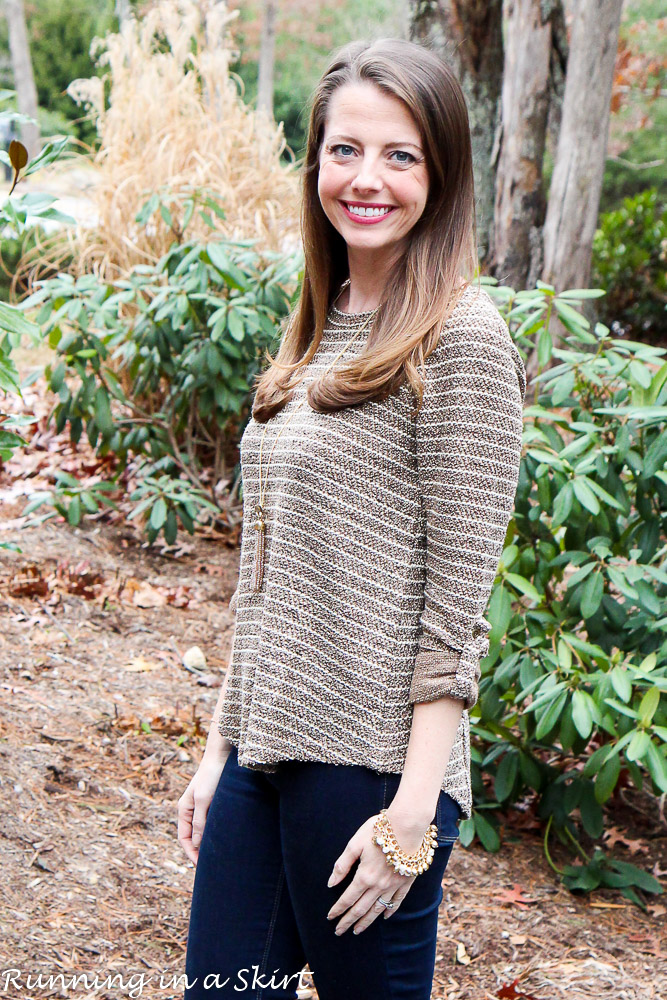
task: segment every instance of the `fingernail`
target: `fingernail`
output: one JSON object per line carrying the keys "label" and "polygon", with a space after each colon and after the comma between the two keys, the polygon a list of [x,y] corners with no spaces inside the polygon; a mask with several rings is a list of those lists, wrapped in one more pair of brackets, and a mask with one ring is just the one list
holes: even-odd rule
{"label": "fingernail", "polygon": [[334,881],[334,877],[335,876],[331,875],[327,883],[327,886],[330,887],[333,885]]}

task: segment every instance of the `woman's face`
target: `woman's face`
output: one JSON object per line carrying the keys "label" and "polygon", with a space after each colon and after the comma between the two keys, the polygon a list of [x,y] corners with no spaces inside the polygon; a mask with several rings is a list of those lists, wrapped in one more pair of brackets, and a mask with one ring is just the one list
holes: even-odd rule
{"label": "woman's face", "polygon": [[343,85],[331,97],[319,158],[318,192],[324,212],[350,248],[373,251],[386,250],[393,257],[404,250],[407,236],[423,213],[427,200],[429,183],[423,144],[416,124],[406,105],[370,82]]}

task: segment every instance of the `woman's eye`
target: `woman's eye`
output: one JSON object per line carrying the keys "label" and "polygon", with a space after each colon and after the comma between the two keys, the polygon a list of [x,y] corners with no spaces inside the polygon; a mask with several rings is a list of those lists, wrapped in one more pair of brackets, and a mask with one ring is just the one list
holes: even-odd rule
{"label": "woman's eye", "polygon": [[350,154],[354,152],[353,147],[345,144],[339,144],[331,147],[331,151],[335,153],[339,154],[345,157],[349,156]]}
{"label": "woman's eye", "polygon": [[396,162],[403,164],[409,164],[415,162],[416,158],[411,154],[406,151],[402,150],[395,150],[391,155],[396,156]]}

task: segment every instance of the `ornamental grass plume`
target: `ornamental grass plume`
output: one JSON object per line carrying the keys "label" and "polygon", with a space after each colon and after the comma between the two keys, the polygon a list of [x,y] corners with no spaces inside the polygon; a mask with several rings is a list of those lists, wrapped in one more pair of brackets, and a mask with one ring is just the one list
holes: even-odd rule
{"label": "ornamental grass plume", "polygon": [[[229,70],[235,56],[229,27],[238,12],[230,13],[226,3],[215,0],[159,0],[138,19],[130,18],[118,33],[94,40],[90,51],[100,66],[109,67],[105,77],[74,80],[67,89],[74,100],[90,109],[100,137],[100,149],[86,160],[95,167],[95,180],[90,193],[97,219],[93,226],[76,226],[67,236],[73,260],[68,269],[75,274],[92,273],[107,282],[126,276],[136,265],[156,262],[182,234],[187,222],[187,239],[211,239],[211,229],[197,211],[186,213],[186,200],[198,189],[218,198],[225,218],[213,217],[222,238],[257,239],[258,248],[275,250],[298,244],[298,176],[293,162],[280,161],[286,146],[282,127],[243,103],[240,82]],[[136,221],[138,211],[154,192],[167,193],[169,206],[164,215],[157,211],[143,224]],[[46,263],[43,254],[31,276]]]}

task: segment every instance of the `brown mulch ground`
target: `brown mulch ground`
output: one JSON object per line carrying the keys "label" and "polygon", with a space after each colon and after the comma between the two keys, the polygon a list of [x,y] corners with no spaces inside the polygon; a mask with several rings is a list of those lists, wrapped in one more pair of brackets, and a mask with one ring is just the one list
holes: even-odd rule
{"label": "brown mulch ground", "polygon": [[[16,482],[5,470],[0,481],[0,540],[18,542],[23,552],[0,552],[0,788],[5,806],[0,831],[0,995],[20,1000],[30,997],[181,998],[182,990],[170,978],[182,976],[193,869],[176,840],[176,804],[201,756],[229,652],[233,623],[227,604],[237,580],[238,553],[219,539],[187,538],[179,555],[148,551],[130,528],[90,523],[77,530],[59,521],[21,530],[16,523],[25,499],[17,497]],[[610,889],[579,897],[565,890],[544,858],[540,828],[528,809],[507,815],[499,854],[456,845],[445,876],[433,997],[439,1000],[492,1000],[498,998],[648,1000],[667,997],[667,952],[664,897],[646,896],[646,913]],[[625,789],[610,818],[614,842],[606,847],[615,857],[638,864],[664,881],[667,874],[667,827],[662,804],[648,794]],[[95,991],[45,986],[29,990],[27,976],[86,973],[98,982],[120,975],[113,987]],[[195,644],[205,653],[208,673],[201,676],[184,669],[182,654]],[[551,855],[558,866],[575,861],[552,837]]]}

